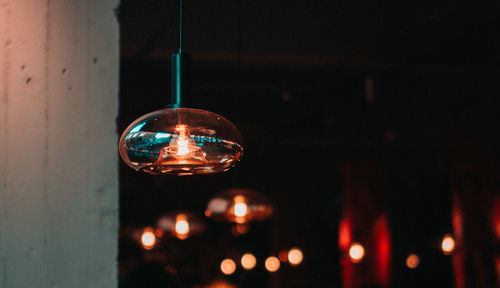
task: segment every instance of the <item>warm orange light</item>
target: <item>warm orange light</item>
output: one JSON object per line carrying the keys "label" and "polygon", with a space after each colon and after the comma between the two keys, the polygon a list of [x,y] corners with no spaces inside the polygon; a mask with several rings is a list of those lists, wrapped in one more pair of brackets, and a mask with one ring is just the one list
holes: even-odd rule
{"label": "warm orange light", "polygon": [[206,286],[202,286],[205,288],[237,288],[237,287],[223,280],[221,280],[219,279]]}
{"label": "warm orange light", "polygon": [[273,256],[271,256],[267,258],[265,262],[265,268],[270,272],[276,272],[280,267],[280,263],[279,259]]}
{"label": "warm orange light", "polygon": [[417,268],[419,265],[420,260],[418,255],[414,254],[410,254],[407,258],[406,260],[406,264],[408,268],[413,269]]}
{"label": "warm orange light", "polygon": [[189,223],[187,220],[187,216],[183,214],[179,214],[176,216],[175,229],[175,230],[177,238],[182,239],[186,239],[189,235],[190,228]]}
{"label": "warm orange light", "polygon": [[228,170],[238,163],[243,154],[242,139],[241,135],[234,125],[219,115],[208,111],[188,108],[170,108],[155,111],[142,116],[128,126],[120,138],[119,147],[120,155],[127,165],[138,171],[146,172],[154,175],[161,174],[175,175],[179,176],[218,173]]}
{"label": "warm orange light", "polygon": [[147,250],[151,250],[154,246],[156,242],[156,237],[152,228],[145,228],[141,236],[141,241],[143,248]]}
{"label": "warm orange light", "polygon": [[447,255],[452,253],[454,251],[455,247],[455,241],[453,237],[449,234],[448,234],[444,236],[441,244],[441,248],[443,252],[443,253]]}
{"label": "warm orange light", "polygon": [[246,219],[244,217],[247,215],[248,211],[248,206],[247,206],[245,197],[241,195],[238,195],[234,197],[234,214],[236,217],[238,223],[244,223]]}
{"label": "warm orange light", "polygon": [[232,232],[233,236],[240,236],[246,234],[250,229],[249,225],[247,224],[237,224],[232,227]]}
{"label": "warm orange light", "polygon": [[303,259],[303,255],[302,251],[298,248],[291,248],[288,254],[288,261],[292,266],[296,266],[300,264],[301,263]]}
{"label": "warm orange light", "polygon": [[187,155],[190,151],[190,150],[188,146],[189,142],[188,139],[188,135],[186,135],[186,125],[177,125],[176,129],[175,129],[179,134],[179,136],[177,142],[178,148],[177,153],[180,157],[181,156]]}
{"label": "warm orange light", "polygon": [[241,264],[245,270],[249,270],[253,269],[256,265],[256,260],[255,256],[249,253],[247,253],[243,255],[241,259]]}
{"label": "warm orange light", "polygon": [[247,205],[244,203],[237,203],[239,204],[235,204],[234,211],[235,209],[235,216],[240,217],[242,217],[246,216],[247,212]]}
{"label": "warm orange light", "polygon": [[349,250],[349,255],[352,262],[357,263],[361,262],[365,254],[365,251],[362,245],[358,243],[352,243]]}
{"label": "warm orange light", "polygon": [[236,269],[236,265],[234,261],[230,259],[224,259],[221,263],[220,268],[223,274],[230,275],[234,273]]}
{"label": "warm orange light", "polygon": [[270,202],[264,196],[253,190],[249,189],[230,189],[220,193],[210,200],[206,208],[205,214],[217,221],[227,221],[242,224],[254,221],[261,221],[270,217],[273,212],[273,208]]}

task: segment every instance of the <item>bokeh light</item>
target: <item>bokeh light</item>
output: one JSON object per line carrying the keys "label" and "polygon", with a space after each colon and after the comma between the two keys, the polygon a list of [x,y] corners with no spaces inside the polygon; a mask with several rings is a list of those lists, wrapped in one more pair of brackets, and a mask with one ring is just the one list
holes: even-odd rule
{"label": "bokeh light", "polygon": [[233,236],[238,237],[245,234],[250,230],[250,226],[247,224],[236,224],[232,227],[231,231]]}
{"label": "bokeh light", "polygon": [[276,272],[280,267],[280,262],[278,258],[273,256],[271,256],[267,258],[265,262],[265,268],[270,272]]}
{"label": "bokeh light", "polygon": [[407,258],[406,260],[406,264],[408,268],[413,269],[417,268],[418,267],[420,263],[420,259],[418,255],[414,254],[410,254]]}
{"label": "bokeh light", "polygon": [[246,217],[248,208],[245,200],[245,197],[241,195],[237,195],[234,199],[234,215],[237,217]]}
{"label": "bokeh light", "polygon": [[156,228],[154,231],[155,236],[158,238],[162,238],[164,235],[165,234],[163,230],[159,228]]}
{"label": "bokeh light", "polygon": [[299,265],[302,261],[303,259],[303,255],[302,251],[298,248],[292,248],[288,253],[288,263],[289,261],[290,265],[295,266]]}
{"label": "bokeh light", "polygon": [[243,255],[241,259],[241,263],[242,267],[246,270],[250,270],[253,269],[256,265],[256,260],[255,256],[249,253],[247,253]]}
{"label": "bokeh light", "polygon": [[444,236],[441,244],[441,248],[443,252],[443,253],[447,255],[452,253],[454,251],[455,247],[455,241],[452,235],[448,234]]}
{"label": "bokeh light", "polygon": [[226,190],[218,194],[208,202],[205,212],[205,215],[217,221],[225,221],[242,224],[254,221],[262,221],[267,219],[273,214],[273,208],[268,199],[256,191],[249,189],[238,189],[234,189]]}
{"label": "bokeh light", "polygon": [[279,260],[284,263],[288,262],[288,250],[281,250],[278,255]]}
{"label": "bokeh light", "polygon": [[230,275],[234,273],[236,269],[236,265],[234,261],[231,259],[224,259],[221,263],[220,268],[223,274]]}
{"label": "bokeh light", "polygon": [[153,229],[148,227],[149,228],[145,228],[141,236],[141,243],[144,249],[149,250],[153,249],[156,242],[156,237]]}
{"label": "bokeh light", "polygon": [[350,258],[353,263],[357,263],[361,262],[364,257],[365,253],[365,251],[363,247],[360,243],[352,243],[349,250],[349,254]]}
{"label": "bokeh light", "polygon": [[157,223],[158,230],[164,233],[163,237],[174,237],[181,240],[184,240],[190,237],[199,235],[203,233],[205,229],[205,224],[203,220],[197,215],[191,212],[183,210],[185,211],[174,211],[164,215],[158,218]]}
{"label": "bokeh light", "polygon": [[238,287],[224,280],[220,279],[219,279],[217,280],[216,280],[210,284],[206,285],[208,286],[202,286],[205,288],[236,288]]}
{"label": "bokeh light", "polygon": [[189,223],[187,220],[187,216],[183,214],[178,214],[176,217],[175,227],[175,231],[177,236],[177,238],[182,240],[188,238],[190,230]]}

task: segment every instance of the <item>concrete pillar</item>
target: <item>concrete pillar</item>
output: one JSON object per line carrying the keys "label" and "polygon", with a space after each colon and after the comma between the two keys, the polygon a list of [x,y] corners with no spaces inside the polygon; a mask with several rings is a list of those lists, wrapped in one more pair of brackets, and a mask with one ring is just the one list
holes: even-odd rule
{"label": "concrete pillar", "polygon": [[119,59],[118,24],[113,12],[119,0],[0,0],[0,288],[32,287],[49,288],[64,287],[117,287],[117,273],[118,179],[115,121],[118,107],[118,63]]}

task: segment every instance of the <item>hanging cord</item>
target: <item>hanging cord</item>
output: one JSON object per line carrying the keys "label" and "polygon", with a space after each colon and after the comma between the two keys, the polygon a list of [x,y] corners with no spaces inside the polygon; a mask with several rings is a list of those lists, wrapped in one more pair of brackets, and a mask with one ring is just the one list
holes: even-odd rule
{"label": "hanging cord", "polygon": [[180,5],[179,28],[179,54],[183,53],[182,52],[182,48],[183,34],[183,0],[180,0]]}

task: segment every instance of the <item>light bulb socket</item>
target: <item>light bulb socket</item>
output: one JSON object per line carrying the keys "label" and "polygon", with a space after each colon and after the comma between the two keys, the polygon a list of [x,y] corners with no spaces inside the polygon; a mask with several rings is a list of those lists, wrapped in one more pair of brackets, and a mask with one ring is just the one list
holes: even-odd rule
{"label": "light bulb socket", "polygon": [[171,104],[167,107],[172,108],[190,107],[189,106],[191,103],[191,82],[190,73],[191,57],[189,54],[179,53],[174,53],[171,58]]}

